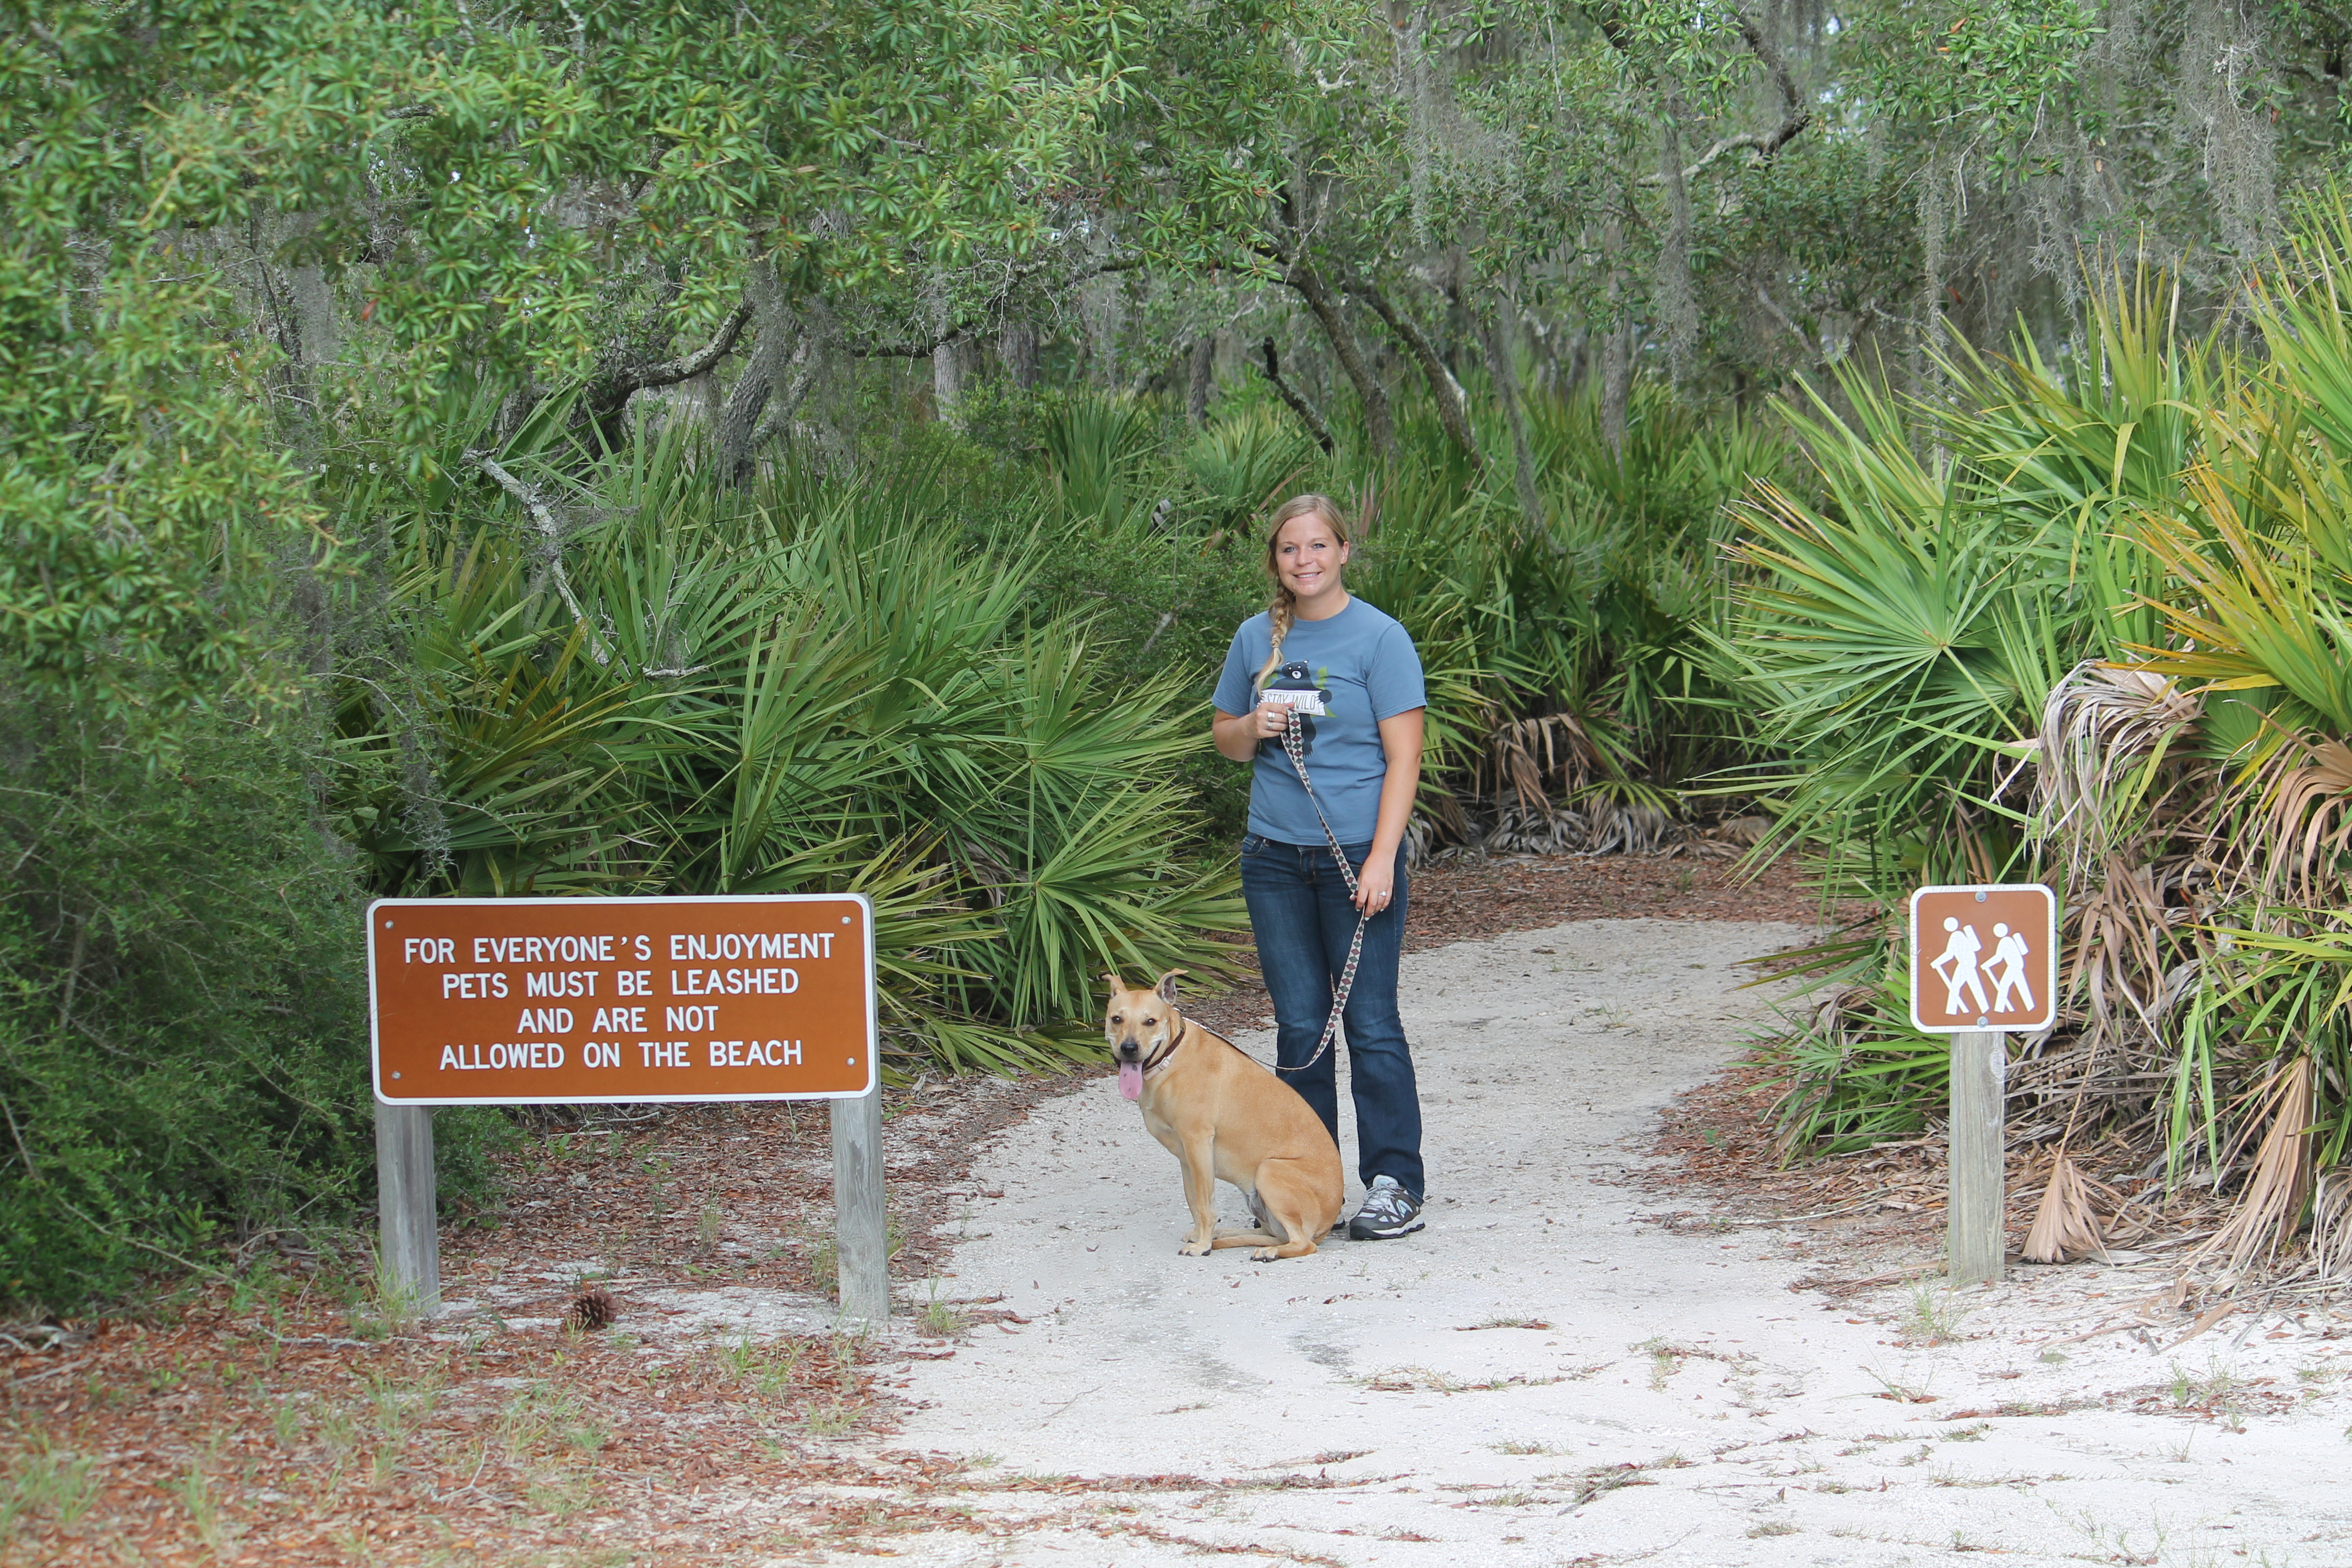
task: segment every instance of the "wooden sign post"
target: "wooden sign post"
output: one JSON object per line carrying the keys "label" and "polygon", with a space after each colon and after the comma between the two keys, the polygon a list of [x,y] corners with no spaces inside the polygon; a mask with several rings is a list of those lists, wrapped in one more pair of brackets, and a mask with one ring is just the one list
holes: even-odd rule
{"label": "wooden sign post", "polygon": [[377,1113],[383,1269],[386,1283],[427,1315],[438,1308],[439,1288],[431,1106],[810,1100],[832,1100],[840,1303],[845,1315],[879,1323],[888,1310],[871,905],[861,894],[593,899],[382,900],[368,908],[373,1077]]}
{"label": "wooden sign post", "polygon": [[1910,904],[1910,1001],[1913,1026],[1923,1032],[1950,1035],[1948,1231],[1948,1279],[1956,1286],[1996,1280],[2002,1277],[2005,1250],[2004,1131],[2007,1034],[2047,1029],[2054,1016],[2057,971],[2058,910],[2055,894],[2042,885],[1930,886],[1915,891]]}

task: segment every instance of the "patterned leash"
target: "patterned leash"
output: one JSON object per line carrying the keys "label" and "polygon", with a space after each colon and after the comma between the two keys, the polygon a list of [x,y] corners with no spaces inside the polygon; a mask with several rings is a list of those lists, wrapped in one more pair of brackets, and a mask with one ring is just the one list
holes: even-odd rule
{"label": "patterned leash", "polygon": [[[1283,739],[1283,746],[1318,817],[1333,857],[1352,900],[1358,893],[1358,879],[1319,803],[1304,763],[1304,741],[1301,717],[1295,707],[1290,710]],[[1293,1068],[1275,1067],[1276,1072],[1300,1072],[1318,1062],[1333,1043],[1358,968],[1369,912],[1360,910],[1347,961],[1318,1049],[1308,1061]]]}

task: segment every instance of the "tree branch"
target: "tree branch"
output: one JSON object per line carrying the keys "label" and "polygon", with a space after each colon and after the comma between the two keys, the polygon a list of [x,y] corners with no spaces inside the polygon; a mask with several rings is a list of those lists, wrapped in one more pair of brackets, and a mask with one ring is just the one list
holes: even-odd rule
{"label": "tree branch", "polygon": [[1334,455],[1336,450],[1334,440],[1321,414],[1301,392],[1293,387],[1280,374],[1274,340],[1268,335],[1262,342],[1263,372],[1279,396],[1302,420],[1326,456]]}
{"label": "tree branch", "polygon": [[1252,249],[1282,267],[1281,281],[1297,291],[1318,319],[1364,406],[1368,433],[1376,454],[1384,458],[1393,455],[1393,430],[1385,390],[1365,363],[1352,331],[1341,317],[1319,272],[1303,254],[1294,259],[1276,245],[1263,241],[1253,244]]}
{"label": "tree branch", "polygon": [[[1812,123],[1812,112],[1802,98],[1786,59],[1748,17],[1740,13],[1738,27],[1745,43],[1773,77],[1783,105],[1783,121],[1770,133],[1742,132],[1717,140],[1696,161],[1681,170],[1685,181],[1692,180],[1715,163],[1732,153],[1744,150],[1753,153],[1749,166],[1769,162]],[[1643,185],[1658,185],[1667,183],[1664,173],[1643,176]]]}
{"label": "tree branch", "polygon": [[754,310],[749,300],[740,302],[723,321],[711,340],[692,353],[667,361],[634,367],[613,375],[608,382],[609,395],[624,401],[634,392],[675,384],[707,373],[733,348]]}
{"label": "tree branch", "polygon": [[486,475],[521,504],[542,535],[541,556],[568,610],[585,632],[598,664],[610,665],[612,656],[573,593],[561,554],[562,522],[534,487],[520,479],[487,453],[476,452],[467,454]]}
{"label": "tree branch", "polygon": [[1382,291],[1370,281],[1349,279],[1347,286],[1366,300],[1417,360],[1432,390],[1442,426],[1477,471],[1485,469],[1485,458],[1468,425],[1465,394],[1417,324],[1396,310]]}

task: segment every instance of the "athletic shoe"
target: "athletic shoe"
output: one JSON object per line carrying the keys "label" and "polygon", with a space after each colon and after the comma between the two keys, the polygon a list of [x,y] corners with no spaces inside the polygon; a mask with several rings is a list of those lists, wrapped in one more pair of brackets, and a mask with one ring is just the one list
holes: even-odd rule
{"label": "athletic shoe", "polygon": [[1423,1228],[1422,1204],[1391,1177],[1384,1174],[1374,1177],[1362,1204],[1349,1225],[1349,1238],[1357,1240],[1396,1238]]}

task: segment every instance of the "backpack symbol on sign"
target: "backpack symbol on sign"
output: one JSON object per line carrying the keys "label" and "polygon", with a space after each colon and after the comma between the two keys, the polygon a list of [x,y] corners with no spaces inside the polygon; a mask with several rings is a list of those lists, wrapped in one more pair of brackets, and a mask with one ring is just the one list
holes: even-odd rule
{"label": "backpack symbol on sign", "polygon": [[1947,1016],[1964,1016],[1962,990],[1973,992],[1978,1014],[1990,1011],[1977,960],[1984,946],[1973,925],[1963,926],[1956,917],[1946,917],[1941,925],[1949,935],[1944,952],[1930,962],[1930,968],[1944,979],[1948,988],[1946,1008]]}
{"label": "backpack symbol on sign", "polygon": [[1328,690],[1318,687],[1304,662],[1294,661],[1285,664],[1259,695],[1262,702],[1285,704],[1300,715],[1301,736],[1306,748],[1311,751],[1316,734],[1315,716],[1328,714]]}

